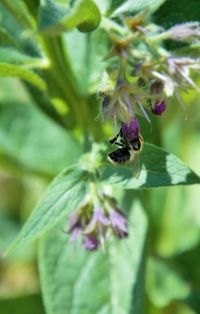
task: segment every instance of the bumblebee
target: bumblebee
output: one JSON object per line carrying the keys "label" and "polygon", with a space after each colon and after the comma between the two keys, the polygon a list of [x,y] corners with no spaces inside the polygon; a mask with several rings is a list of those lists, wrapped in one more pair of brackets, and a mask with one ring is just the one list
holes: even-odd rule
{"label": "bumblebee", "polygon": [[[134,139],[129,141],[123,136],[122,129],[120,129],[120,131],[114,138],[109,141],[112,144],[122,147],[109,153],[107,157],[108,161],[115,165],[131,164],[129,165],[131,165],[134,177],[139,178],[140,172],[141,172],[140,153],[142,149],[144,140],[140,134],[137,135]],[[119,142],[118,140],[119,137]]]}

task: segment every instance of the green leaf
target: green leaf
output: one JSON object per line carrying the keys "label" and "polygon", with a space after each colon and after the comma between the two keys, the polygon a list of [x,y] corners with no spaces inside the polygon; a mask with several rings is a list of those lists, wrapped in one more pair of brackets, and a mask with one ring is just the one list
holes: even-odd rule
{"label": "green leaf", "polygon": [[148,263],[148,274],[147,278],[148,278],[147,284],[148,294],[151,301],[157,306],[162,307],[166,306],[172,301],[177,300],[184,299],[189,296],[190,290],[189,284],[183,280],[179,274],[165,263],[161,261],[151,258]]}
{"label": "green leaf", "polygon": [[50,0],[44,0],[40,8],[39,19],[39,29],[42,33],[50,35],[54,34],[58,34],[65,31],[69,31],[76,27],[82,32],[88,32],[92,31],[97,28],[99,24],[101,19],[101,15],[99,10],[96,4],[91,0],[77,0],[71,9],[70,7],[62,4],[57,4]]}
{"label": "green leaf", "polygon": [[[5,155],[8,161],[9,157],[14,165],[14,162],[24,170],[28,172],[35,172],[50,177],[55,175],[64,168],[75,163],[81,155],[81,149],[79,144],[71,135],[56,124],[43,114],[27,100],[17,99],[8,100],[8,93],[5,92],[5,96],[1,95],[1,100],[4,96],[6,98],[1,101],[0,110],[0,150],[1,154]],[[24,89],[18,84],[16,88],[18,93],[22,95],[24,94]],[[6,84],[2,85],[1,81],[1,86],[6,90]],[[13,87],[10,81],[9,90]],[[14,89],[13,92],[15,94]]]}
{"label": "green leaf", "polygon": [[79,83],[79,87],[83,94],[94,93],[96,94],[96,90],[98,89],[100,81],[102,77],[103,70],[105,69],[105,65],[103,59],[107,52],[108,46],[108,40],[107,35],[102,29],[98,29],[91,33],[87,34],[83,34],[76,30],[65,34],[65,40],[68,48],[68,52],[71,62],[72,67]]}
{"label": "green leaf", "polygon": [[39,88],[39,89],[44,91],[46,89],[46,85],[42,78],[40,76],[33,72],[29,70],[17,65],[13,65],[6,63],[0,63],[0,77],[17,77],[26,81],[34,85]]}
{"label": "green leaf", "polygon": [[77,314],[100,313],[104,314],[117,313],[123,314],[130,313],[142,314],[141,307],[138,307],[135,291],[135,287],[142,300],[142,295],[143,285],[139,284],[138,277],[141,275],[140,268],[142,262],[145,238],[146,238],[146,218],[141,209],[140,203],[136,203],[131,212],[130,219],[130,225],[134,224],[134,228],[130,227],[130,234],[126,242],[118,240],[110,243],[105,255],[101,252],[96,252],[88,253],[81,247],[67,243],[68,239],[60,230],[60,226],[57,227],[40,240],[39,253],[39,267],[45,306],[48,314],[61,314],[72,313]]}
{"label": "green leaf", "polygon": [[87,190],[87,173],[82,170],[76,169],[76,167],[72,167],[65,170],[52,181],[42,199],[41,199],[33,210],[31,214],[18,236],[14,242],[7,251],[9,252],[25,244],[27,244],[33,241],[57,224],[62,218],[65,223],[67,215],[71,212],[75,210],[85,195]]}
{"label": "green leaf", "polygon": [[109,166],[103,166],[99,168],[100,174],[100,179],[103,183],[108,184],[112,184],[128,189],[144,188],[148,188],[166,186],[180,185],[199,184],[200,182],[200,178],[179,159],[175,156],[166,152],[158,147],[150,144],[145,144],[141,157],[142,170],[139,179],[134,178],[131,169],[126,167],[107,165]]}
{"label": "green leaf", "polygon": [[14,48],[10,47],[0,47],[0,63],[14,64],[19,65],[25,65],[33,68],[34,67],[41,67],[42,65],[42,59],[32,57],[25,54]]}
{"label": "green leaf", "polygon": [[151,13],[157,10],[166,0],[134,0],[136,1],[130,0],[125,1],[117,0],[111,0],[110,2],[110,6],[109,11],[112,12],[112,16],[129,15],[140,12],[141,11],[147,9],[147,13]]}

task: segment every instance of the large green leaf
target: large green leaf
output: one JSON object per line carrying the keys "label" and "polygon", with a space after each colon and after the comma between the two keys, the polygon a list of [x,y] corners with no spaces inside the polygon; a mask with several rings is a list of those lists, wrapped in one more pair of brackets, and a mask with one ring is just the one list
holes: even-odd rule
{"label": "large green leaf", "polygon": [[100,174],[100,179],[103,183],[108,184],[113,184],[127,189],[144,188],[148,188],[166,186],[180,185],[199,184],[200,182],[200,177],[198,176],[179,159],[175,156],[166,152],[158,147],[150,144],[145,144],[144,149],[141,155],[142,170],[139,179],[134,178],[131,169],[126,167],[108,165],[99,168]]}
{"label": "large green leaf", "polygon": [[68,244],[68,239],[66,235],[62,233],[59,226],[47,234],[44,238],[40,240],[39,261],[40,274],[45,306],[48,314],[61,314],[72,313],[77,314],[100,313],[105,314],[118,313],[122,314],[133,313],[142,314],[142,307],[138,303],[138,293],[141,301],[143,290],[143,286],[140,280],[141,276],[141,269],[146,231],[146,220],[139,203],[137,203],[131,212],[130,219],[130,234],[128,239],[124,241],[120,240],[109,243],[109,247],[105,255],[101,252],[86,253],[78,244],[75,249],[72,244]]}
{"label": "large green leaf", "polygon": [[71,32],[65,34],[65,40],[68,48],[68,52],[74,72],[77,78],[78,84],[79,82],[79,87],[83,94],[88,94],[89,91],[95,93],[99,86],[100,81],[102,77],[102,73],[105,68],[105,63],[104,65],[103,59],[107,52],[108,46],[108,39],[106,34],[103,30],[99,29],[91,33],[87,34],[80,33],[77,29]]}
{"label": "large green leaf", "polygon": [[[46,175],[51,177],[55,175],[65,167],[75,163],[81,155],[81,149],[78,142],[66,131],[64,130],[44,115],[27,100],[22,100],[18,99],[10,101],[6,91],[4,97],[6,97],[0,106],[0,152],[8,158],[5,159],[11,158],[14,165],[14,162],[23,169]],[[23,95],[24,90],[21,86],[17,86],[19,92]],[[5,91],[7,84],[3,85]],[[13,94],[15,94],[15,90],[13,90]],[[10,86],[12,86],[10,81]]]}
{"label": "large green leaf", "polygon": [[54,179],[47,189],[46,193],[33,210],[30,216],[16,239],[8,251],[15,249],[36,239],[57,224],[62,219],[65,221],[69,213],[76,209],[79,204],[84,197],[86,193],[87,189],[87,172],[71,167],[64,171]]}
{"label": "large green leaf", "polygon": [[46,89],[46,85],[43,79],[38,75],[30,70],[23,68],[22,66],[5,63],[0,63],[0,77],[16,77],[24,80],[34,85],[43,91]]}
{"label": "large green leaf", "polygon": [[77,27],[80,31],[85,32],[89,32],[97,28],[100,22],[101,16],[100,12],[96,4],[91,0],[77,0],[72,8],[66,5],[56,3],[51,0],[43,0],[40,8],[39,21],[39,29],[42,33],[51,35],[52,34],[58,34],[64,31],[69,31]]}

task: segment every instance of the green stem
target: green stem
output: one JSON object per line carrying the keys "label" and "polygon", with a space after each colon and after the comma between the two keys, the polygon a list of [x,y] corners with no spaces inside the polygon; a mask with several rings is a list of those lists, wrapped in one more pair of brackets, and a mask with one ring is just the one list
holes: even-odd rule
{"label": "green stem", "polygon": [[170,38],[171,37],[171,33],[167,31],[165,32],[163,32],[159,34],[149,37],[148,36],[148,41],[151,42],[166,40]]}

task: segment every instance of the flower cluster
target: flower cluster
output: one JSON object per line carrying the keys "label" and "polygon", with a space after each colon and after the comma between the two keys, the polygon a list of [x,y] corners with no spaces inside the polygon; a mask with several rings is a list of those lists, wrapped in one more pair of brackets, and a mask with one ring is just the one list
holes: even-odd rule
{"label": "flower cluster", "polygon": [[124,238],[128,236],[128,222],[126,217],[124,213],[118,208],[116,200],[106,194],[98,193],[94,193],[90,194],[85,198],[80,206],[69,218],[67,231],[70,235],[70,243],[76,242],[78,238],[82,237],[82,244],[85,249],[89,251],[94,251],[98,249],[100,244],[104,253],[105,251],[105,243],[107,239],[112,234],[119,238]]}
{"label": "flower cluster", "polygon": [[129,124],[132,119],[137,116],[142,116],[146,119],[148,123],[151,123],[151,115],[162,116],[166,109],[169,97],[175,96],[183,109],[185,108],[180,92],[192,87],[199,91],[200,90],[190,76],[190,71],[199,72],[200,68],[200,59],[187,56],[176,55],[165,49],[161,42],[168,39],[180,41],[188,43],[197,43],[200,38],[200,30],[198,22],[191,22],[176,25],[167,30],[152,24],[147,24],[146,13],[142,12],[134,17],[124,18],[124,24],[115,28],[112,23],[113,29],[107,29],[113,46],[105,59],[108,63],[107,68],[104,74],[99,90],[100,95],[102,98],[102,113],[104,120],[112,116],[114,120],[115,132],[117,132],[117,121]]}

